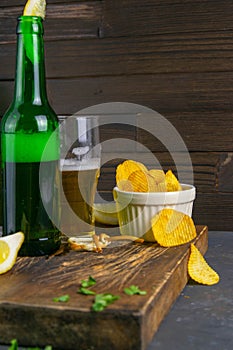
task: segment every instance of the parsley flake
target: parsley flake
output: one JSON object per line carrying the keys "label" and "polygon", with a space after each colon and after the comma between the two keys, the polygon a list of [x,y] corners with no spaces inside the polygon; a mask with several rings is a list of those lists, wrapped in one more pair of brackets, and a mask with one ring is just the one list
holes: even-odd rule
{"label": "parsley flake", "polygon": [[10,350],[18,350],[18,343],[16,339],[12,339],[11,342],[11,346],[7,349]]}
{"label": "parsley flake", "polygon": [[115,301],[119,299],[121,297],[108,293],[105,293],[101,294],[96,294],[94,302],[92,306],[92,310],[96,312],[99,312],[104,310],[107,306],[111,304]]}
{"label": "parsley flake", "polygon": [[85,288],[91,287],[92,286],[96,284],[96,280],[91,276],[88,276],[90,277],[86,280],[82,280],[81,282],[81,286]]}
{"label": "parsley flake", "polygon": [[76,292],[78,293],[86,295],[94,295],[97,293],[91,290],[83,287],[79,287],[81,288]]}
{"label": "parsley flake", "polygon": [[63,296],[53,298],[53,301],[56,302],[68,302],[70,300],[70,296],[67,294],[65,295],[61,295]]}
{"label": "parsley flake", "polygon": [[[18,350],[18,343],[16,339],[12,339],[11,342],[11,346],[7,349],[10,350]],[[23,350],[41,350],[41,348],[39,347],[30,347],[26,349]],[[43,349],[46,350],[52,350],[52,346],[48,345]]]}
{"label": "parsley flake", "polygon": [[125,294],[130,295],[146,295],[147,293],[146,291],[140,290],[140,288],[138,286],[132,285],[129,287],[124,289]]}

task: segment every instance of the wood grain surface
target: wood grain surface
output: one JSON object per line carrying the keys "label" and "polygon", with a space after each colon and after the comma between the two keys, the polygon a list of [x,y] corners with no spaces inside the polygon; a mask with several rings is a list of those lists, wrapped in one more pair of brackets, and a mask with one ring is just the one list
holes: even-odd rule
{"label": "wood grain surface", "polygon": [[[231,230],[233,213],[233,179],[232,175],[233,131],[233,92],[232,88],[233,82],[233,5],[231,0],[175,0],[118,0],[85,0],[50,0],[47,5],[47,12],[44,29],[47,87],[50,102],[58,115],[69,115],[87,107],[106,102],[129,102],[149,107],[163,115],[178,131],[185,143],[193,161],[195,183],[198,195],[193,214],[198,224],[204,222],[212,230]],[[13,97],[16,44],[15,30],[17,17],[22,14],[25,0],[1,0],[0,8],[0,117],[4,114]],[[142,129],[131,132],[124,127],[107,131],[103,138],[114,135],[133,139],[149,148],[161,161],[162,165],[169,166],[167,153],[162,145]],[[110,197],[112,189],[108,187],[110,180],[105,176],[106,184],[101,184],[101,190]],[[222,208],[227,208],[224,213]]]}
{"label": "wood grain surface", "polygon": [[[106,248],[103,254],[71,251],[65,255],[50,257],[18,258],[12,270],[5,274],[0,276],[0,330],[1,342],[9,343],[12,338],[17,338],[20,344],[25,345],[37,344],[41,347],[51,343],[54,350],[58,349],[63,350],[86,349],[144,350],[158,328],[160,323],[188,281],[187,266],[190,244],[172,248],[164,248],[152,243],[128,243]],[[100,313],[90,311],[94,297],[77,294],[82,279],[87,279],[91,274],[97,282],[93,289],[98,293],[110,292],[121,297],[116,302]],[[198,233],[195,243],[202,253],[206,252],[208,245],[208,230],[206,226],[200,226],[196,228]],[[123,289],[133,284],[148,292],[145,296],[129,296],[123,293]],[[52,299],[65,294],[70,294],[70,300],[66,303],[55,303]]]}

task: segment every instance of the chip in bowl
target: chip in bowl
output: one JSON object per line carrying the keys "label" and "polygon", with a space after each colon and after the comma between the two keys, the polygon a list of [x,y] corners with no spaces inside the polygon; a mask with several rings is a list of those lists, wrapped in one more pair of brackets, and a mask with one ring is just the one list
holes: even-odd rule
{"label": "chip in bowl", "polygon": [[141,170],[134,171],[136,172],[131,173],[128,179],[132,187],[132,191],[137,192],[155,192],[156,187],[156,183],[154,180],[153,176],[150,175],[149,172]]}
{"label": "chip in bowl", "polygon": [[171,192],[175,191],[179,191],[182,190],[181,186],[178,180],[171,170],[168,170],[165,175],[166,191]]}
{"label": "chip in bowl", "polygon": [[147,172],[147,169],[142,163],[134,161],[135,160],[127,160],[117,166],[116,173],[116,183],[119,189],[127,191],[131,191],[132,189],[132,187],[129,181],[128,180],[130,175],[134,172],[140,170],[144,172]]}

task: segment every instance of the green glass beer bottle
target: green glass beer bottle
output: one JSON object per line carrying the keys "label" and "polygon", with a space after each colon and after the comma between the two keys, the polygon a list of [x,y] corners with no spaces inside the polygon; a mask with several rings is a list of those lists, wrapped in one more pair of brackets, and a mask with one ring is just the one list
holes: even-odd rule
{"label": "green glass beer bottle", "polygon": [[[4,116],[1,123],[2,166],[3,180],[3,235],[9,235],[21,230],[25,234],[25,239],[19,253],[21,255],[35,256],[49,254],[57,250],[60,245],[60,233],[54,224],[44,205],[46,201],[46,206],[52,208],[53,215],[59,215],[59,190],[58,175],[59,141],[58,122],[57,116],[50,106],[47,97],[45,76],[43,30],[43,21],[41,17],[33,16],[22,16],[18,18],[17,33],[17,54],[14,96],[13,101]],[[41,179],[40,169],[43,162],[46,166]],[[48,139],[50,141],[48,150],[44,152]]]}

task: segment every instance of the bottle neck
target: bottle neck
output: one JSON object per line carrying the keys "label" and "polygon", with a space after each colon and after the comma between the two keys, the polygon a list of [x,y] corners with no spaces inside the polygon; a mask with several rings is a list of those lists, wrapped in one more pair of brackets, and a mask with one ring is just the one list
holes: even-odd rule
{"label": "bottle neck", "polygon": [[[16,66],[15,87],[15,91],[14,95],[15,103],[19,105],[24,103],[36,105],[41,105],[47,102],[46,84],[45,75],[44,53],[43,32],[42,21],[39,26],[34,27],[38,19],[39,18],[31,17],[27,18],[26,25],[23,21],[21,16],[21,22],[19,22],[17,32],[17,55]],[[37,27],[37,31],[33,29]]]}

